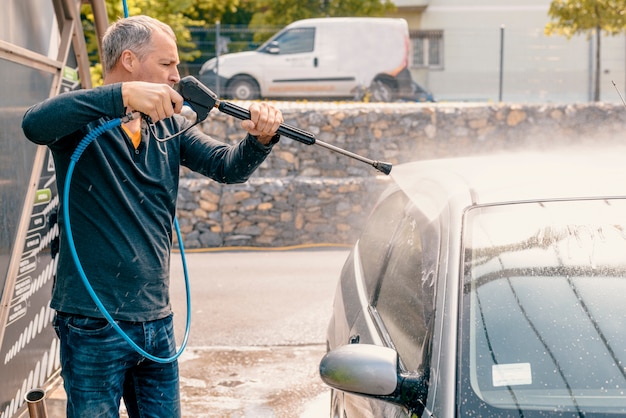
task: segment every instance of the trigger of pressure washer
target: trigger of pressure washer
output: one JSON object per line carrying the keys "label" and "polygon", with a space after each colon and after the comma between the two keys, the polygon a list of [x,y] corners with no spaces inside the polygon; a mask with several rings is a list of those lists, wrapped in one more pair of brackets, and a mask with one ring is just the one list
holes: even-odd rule
{"label": "trigger of pressure washer", "polygon": [[199,122],[203,121],[207,117],[209,113],[219,100],[214,92],[209,89],[192,76],[188,76],[181,79],[175,86],[175,88],[179,94],[183,97],[184,101],[191,107],[196,114]]}

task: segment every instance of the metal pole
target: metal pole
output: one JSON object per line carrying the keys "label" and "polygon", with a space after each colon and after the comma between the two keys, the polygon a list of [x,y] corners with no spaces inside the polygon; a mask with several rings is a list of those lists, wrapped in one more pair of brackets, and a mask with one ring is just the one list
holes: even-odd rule
{"label": "metal pole", "polygon": [[503,68],[504,46],[504,34],[505,26],[501,24],[500,31],[500,54],[499,77],[499,102],[502,102],[503,94]]}
{"label": "metal pole", "polygon": [[25,400],[28,406],[29,418],[48,418],[47,411],[45,401],[46,394],[44,389],[36,388],[29,391],[25,396]]}
{"label": "metal pole", "polygon": [[589,102],[593,101],[593,33],[589,38],[589,54],[587,66],[588,67],[587,72],[587,101]]}
{"label": "metal pole", "polygon": [[216,66],[215,70],[216,78],[216,89],[215,94],[216,92],[217,97],[220,97],[220,91],[219,68],[220,45],[220,21],[217,21],[216,24],[216,37],[215,35],[216,41],[215,49],[216,51]]}
{"label": "metal pole", "polygon": [[102,52],[102,38],[105,32],[108,27],[108,18],[105,3],[101,1],[90,0],[91,5],[94,18],[94,23],[96,31],[97,39],[98,50],[101,56]]}

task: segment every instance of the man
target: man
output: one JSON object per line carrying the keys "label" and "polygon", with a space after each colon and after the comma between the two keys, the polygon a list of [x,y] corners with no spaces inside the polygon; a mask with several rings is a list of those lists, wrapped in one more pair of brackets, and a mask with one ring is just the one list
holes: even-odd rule
{"label": "man", "polygon": [[[48,146],[54,156],[59,194],[63,194],[64,184],[73,151],[88,132],[105,122],[138,111],[150,118],[154,126],[139,118],[104,133],[86,148],[76,165],[71,184],[70,211],[72,229],[77,252],[89,282],[109,313],[132,340],[153,356],[169,359],[176,351],[169,295],[169,261],[180,164],[223,183],[244,182],[264,160],[278,138],[275,133],[283,119],[279,111],[266,103],[250,105],[251,119],[240,124],[249,133],[239,144],[232,146],[213,140],[195,127],[184,131],[191,124],[180,115],[184,99],[171,87],[179,81],[177,48],[174,32],[168,26],[145,15],[119,20],[109,28],[103,39],[104,85],[93,89],[68,92],[35,105],[26,112],[23,121],[24,132],[31,141]],[[61,227],[61,244],[51,306],[56,312],[54,327],[60,339],[60,355],[69,417],[117,417],[122,396],[130,417],[180,417],[178,366],[176,362],[163,364],[151,361],[138,354],[108,323],[88,294],[72,259],[65,233]],[[160,138],[174,137],[166,142],[156,141],[155,135]]]}

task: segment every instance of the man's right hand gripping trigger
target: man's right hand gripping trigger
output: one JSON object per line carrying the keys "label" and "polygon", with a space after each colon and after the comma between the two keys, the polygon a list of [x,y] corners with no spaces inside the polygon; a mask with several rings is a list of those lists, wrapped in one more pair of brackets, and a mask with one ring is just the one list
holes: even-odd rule
{"label": "man's right hand gripping trigger", "polygon": [[124,105],[127,109],[128,113],[137,111],[149,117],[152,122],[156,122],[170,117],[175,113],[181,113],[184,101],[181,95],[167,84],[138,81],[131,81],[122,83],[122,93]]}

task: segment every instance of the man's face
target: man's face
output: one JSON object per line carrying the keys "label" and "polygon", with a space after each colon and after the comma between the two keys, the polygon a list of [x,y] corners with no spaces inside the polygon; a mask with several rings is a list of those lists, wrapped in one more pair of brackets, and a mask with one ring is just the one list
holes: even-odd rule
{"label": "man's face", "polygon": [[167,84],[172,86],[180,80],[180,78],[177,67],[179,60],[177,48],[175,41],[164,33],[156,29],[152,35],[152,49],[139,62],[138,68],[134,74],[135,80]]}

